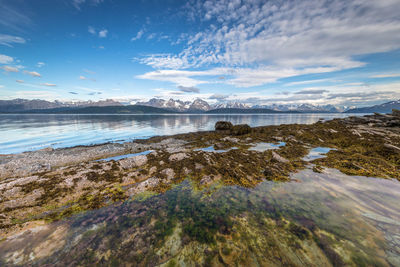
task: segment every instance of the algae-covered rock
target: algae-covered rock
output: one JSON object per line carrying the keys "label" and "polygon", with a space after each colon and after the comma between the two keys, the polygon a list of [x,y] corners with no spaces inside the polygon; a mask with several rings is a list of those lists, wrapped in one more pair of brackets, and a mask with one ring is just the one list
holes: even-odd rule
{"label": "algae-covered rock", "polygon": [[224,131],[231,130],[233,128],[233,124],[231,122],[225,121],[219,121],[217,122],[216,122],[215,126],[215,130],[218,131]]}
{"label": "algae-covered rock", "polygon": [[234,135],[242,135],[249,134],[251,131],[251,127],[249,125],[245,124],[239,124],[241,125],[237,125],[233,126],[232,131],[231,129],[231,134]]}
{"label": "algae-covered rock", "polygon": [[172,161],[180,161],[186,158],[188,158],[188,155],[185,153],[175,153],[177,154],[172,154],[169,158],[170,163]]}
{"label": "algae-covered rock", "polygon": [[144,165],[146,164],[148,160],[146,155],[138,155],[140,156],[129,157],[131,158],[124,159],[119,162],[121,167],[126,170],[126,169],[130,169],[135,167],[139,167]]}
{"label": "algae-covered rock", "polygon": [[278,154],[273,151],[272,152],[272,158],[277,161],[283,163],[289,163],[289,160],[288,159],[284,158]]}
{"label": "algae-covered rock", "polygon": [[166,177],[167,181],[171,181],[174,178],[175,174],[174,170],[172,168],[168,168],[163,170],[162,169],[161,174],[162,174]]}

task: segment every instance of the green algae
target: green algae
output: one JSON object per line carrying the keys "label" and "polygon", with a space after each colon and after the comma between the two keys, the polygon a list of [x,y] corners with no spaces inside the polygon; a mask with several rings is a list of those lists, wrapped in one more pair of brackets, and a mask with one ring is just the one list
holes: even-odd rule
{"label": "green algae", "polygon": [[49,210],[47,214],[44,219],[51,221],[57,221],[68,217],[72,215],[77,214],[89,210],[98,209],[105,206],[109,204],[108,202],[114,203],[124,201],[128,199],[128,197],[123,189],[118,185],[114,185],[103,190],[82,195],[77,201],[73,201],[57,208]]}
{"label": "green algae", "polygon": [[[72,216],[66,221],[70,225],[71,239],[81,232],[81,238],[74,246],[60,251],[48,258],[40,260],[40,264],[50,264],[56,261],[60,264],[91,265],[101,265],[112,262],[118,265],[131,264],[138,266],[157,265],[161,263],[170,263],[191,265],[195,263],[211,266],[240,264],[248,266],[259,265],[285,265],[297,266],[311,264],[323,266],[354,266],[361,263],[371,266],[387,266],[382,250],[387,246],[378,232],[353,211],[360,201],[347,199],[347,195],[336,189],[337,181],[333,181],[325,174],[315,174],[309,169],[295,179],[301,179],[301,183],[285,183],[263,182],[253,189],[234,186],[223,186],[209,195],[193,188],[194,181],[186,181],[173,187],[163,194],[154,195],[141,201],[135,200],[115,203],[93,211]],[[359,194],[367,194],[373,198],[378,194],[373,191],[361,190]],[[337,196],[318,190],[320,186],[326,187]],[[369,188],[376,188],[374,181],[368,181]],[[320,185],[309,175],[318,175]],[[177,238],[173,243],[169,242],[173,236]],[[340,176],[343,181],[347,178]]]}
{"label": "green algae", "polygon": [[139,193],[135,195],[134,196],[132,199],[133,200],[140,202],[146,201],[147,199],[152,197],[156,195],[157,195],[157,193],[150,191],[146,191]]}

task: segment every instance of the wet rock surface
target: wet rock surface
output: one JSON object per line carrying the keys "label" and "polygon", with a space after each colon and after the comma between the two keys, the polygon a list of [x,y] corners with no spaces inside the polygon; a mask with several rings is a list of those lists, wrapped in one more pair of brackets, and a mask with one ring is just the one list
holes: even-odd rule
{"label": "wet rock surface", "polygon": [[[188,178],[196,188],[204,189],[216,184],[238,186],[244,188],[253,188],[264,181],[290,181],[291,173],[303,170],[311,163],[316,173],[323,173],[326,168],[335,168],[348,175],[368,176],[400,179],[400,129],[397,125],[400,119],[396,112],[388,115],[377,114],[363,117],[352,117],[316,123],[312,125],[283,125],[251,128],[247,125],[233,125],[221,121],[217,131],[183,134],[170,137],[158,137],[121,144],[106,144],[87,147],[79,147],[51,150],[47,150],[0,156],[0,228],[1,238],[7,238],[18,232],[21,226],[33,221],[44,220],[49,222],[62,220],[89,210],[95,210],[136,198],[148,193],[164,193]],[[307,162],[303,158],[315,147],[333,147],[324,157]],[[150,154],[136,156],[115,161],[93,161],[103,158],[141,152],[154,149]],[[271,150],[252,150],[253,144],[264,143],[278,144],[280,142],[286,143]],[[220,149],[222,153],[210,153],[201,149],[209,147]],[[222,259],[228,260],[228,254],[222,253]]]}

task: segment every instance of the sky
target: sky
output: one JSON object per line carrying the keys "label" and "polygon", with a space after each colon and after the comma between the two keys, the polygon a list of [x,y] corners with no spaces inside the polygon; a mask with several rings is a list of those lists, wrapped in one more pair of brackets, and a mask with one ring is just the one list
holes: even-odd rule
{"label": "sky", "polygon": [[153,97],[189,101],[201,98],[211,103],[235,101],[256,105],[281,104],[299,104],[365,106],[400,99],[400,0],[295,0],[291,1],[231,0],[175,0],[0,0],[0,100],[19,98],[68,101],[113,99],[127,102],[144,101]]}

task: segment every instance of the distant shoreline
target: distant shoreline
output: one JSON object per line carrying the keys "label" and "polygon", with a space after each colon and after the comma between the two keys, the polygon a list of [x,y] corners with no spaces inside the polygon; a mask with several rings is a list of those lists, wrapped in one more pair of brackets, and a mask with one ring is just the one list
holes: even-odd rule
{"label": "distant shoreline", "polygon": [[361,116],[361,114],[373,114],[371,113],[356,113],[334,112],[291,112],[269,113],[29,113],[23,112],[25,113],[18,113],[14,112],[12,113],[0,113],[0,115],[125,115],[123,116],[130,115],[175,115],[180,115],[178,116],[185,115],[183,116],[192,115],[288,115],[288,114],[292,115],[315,114],[356,114]]}

